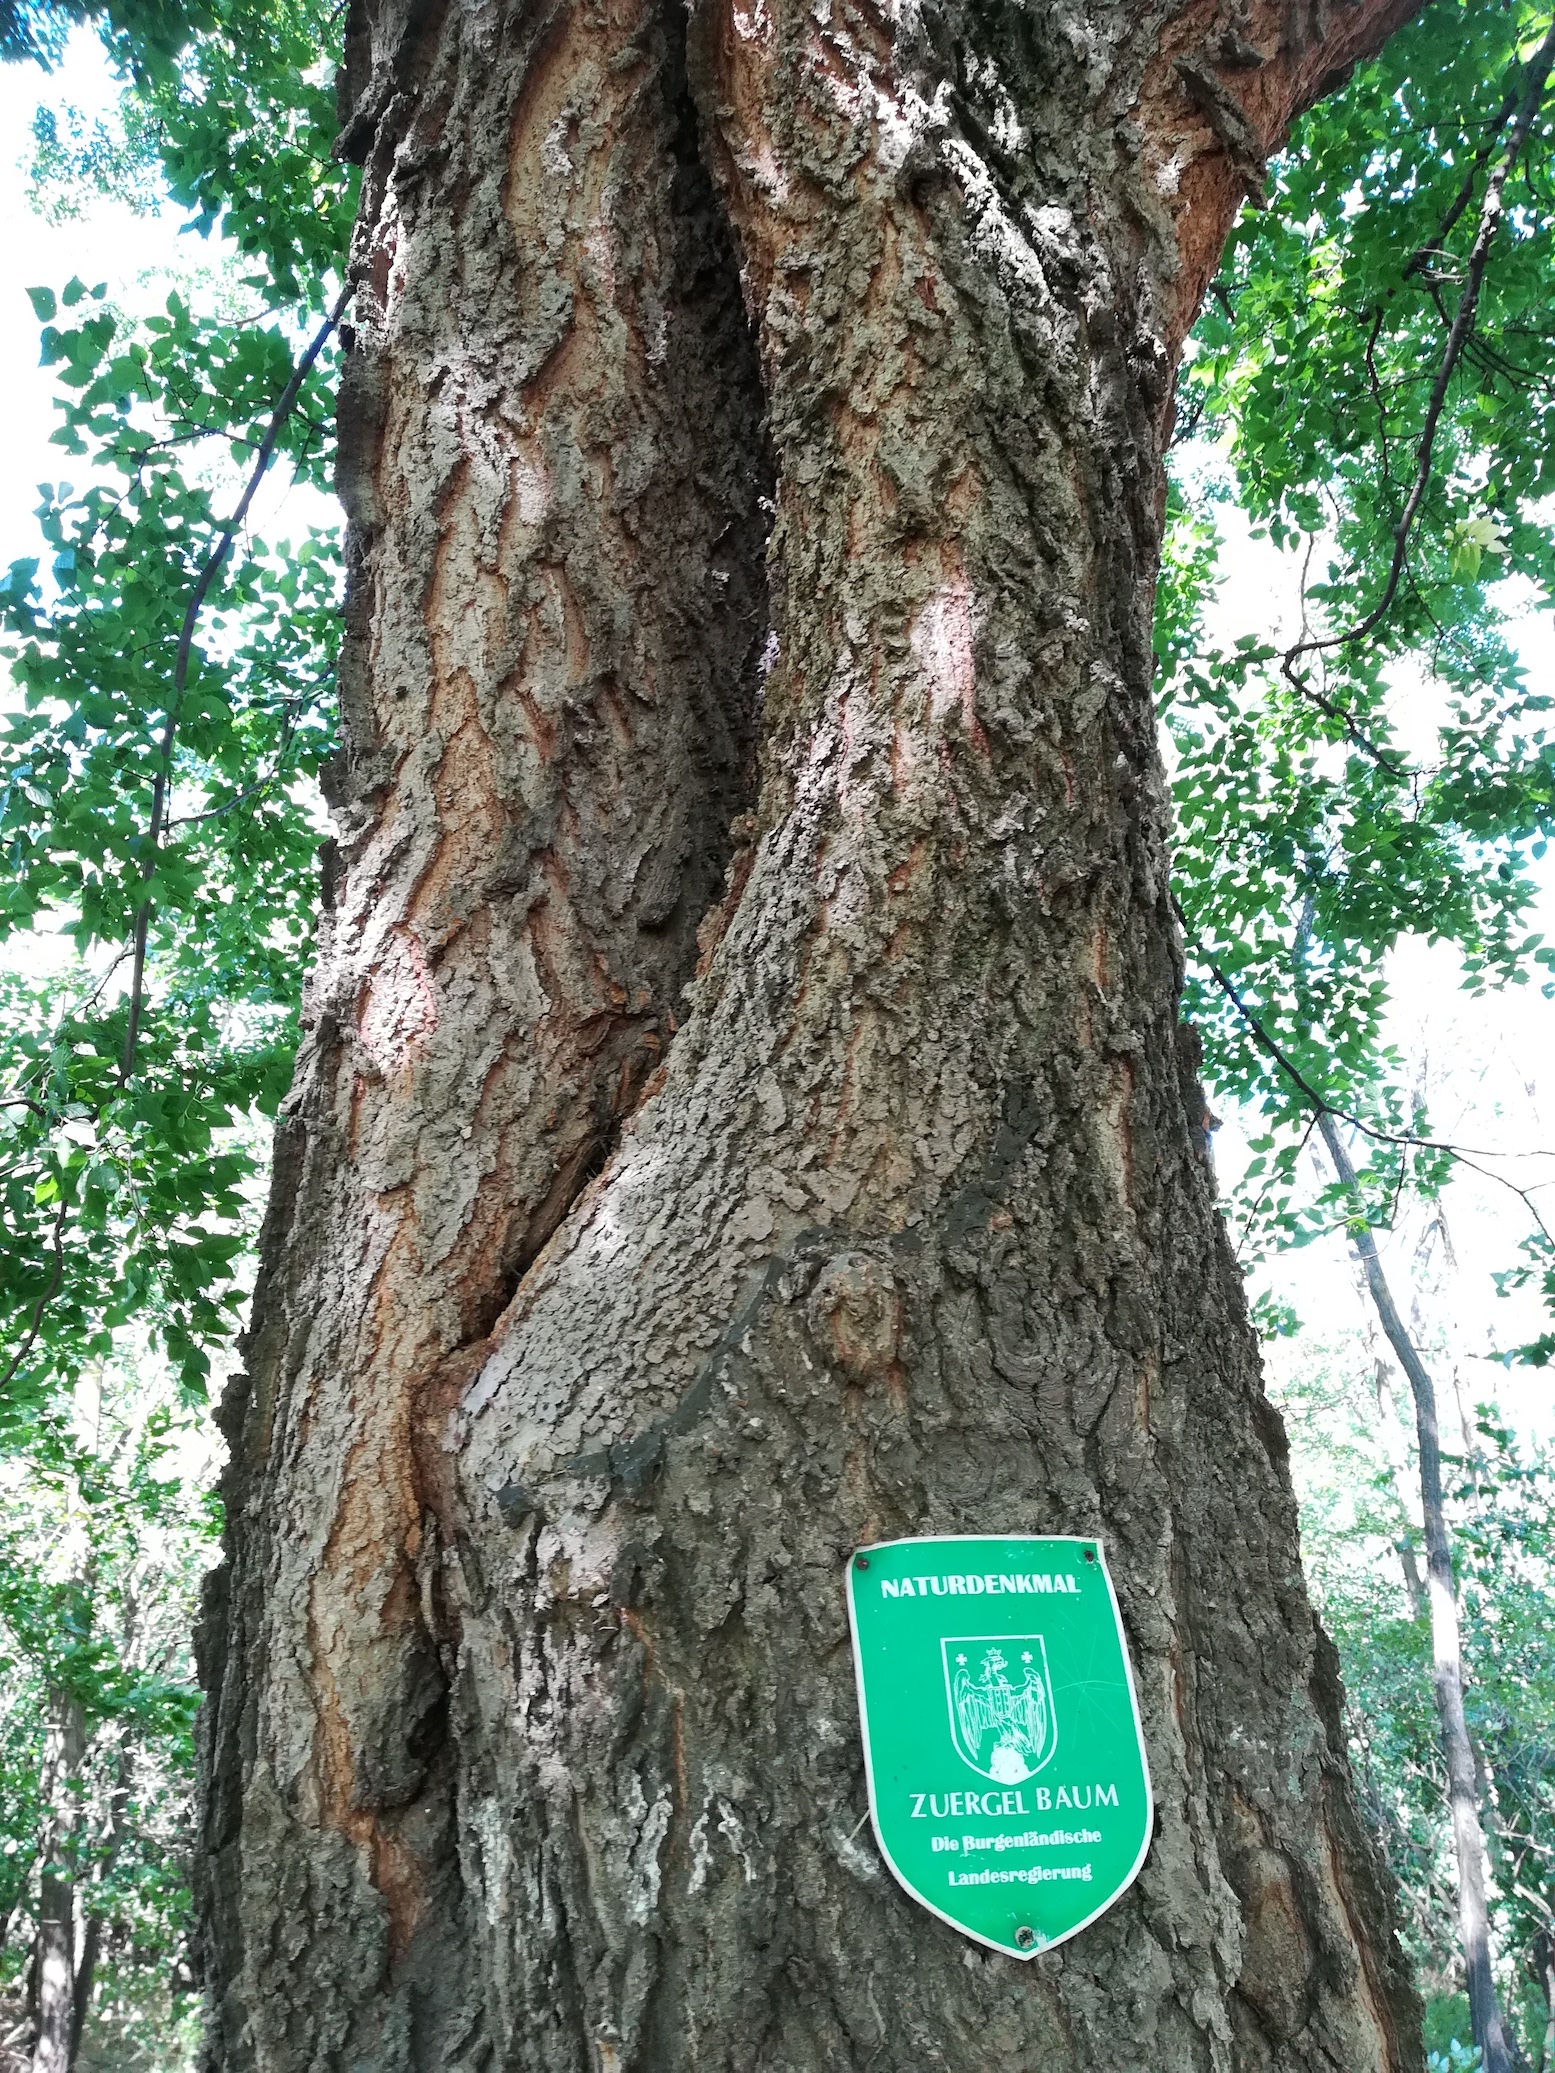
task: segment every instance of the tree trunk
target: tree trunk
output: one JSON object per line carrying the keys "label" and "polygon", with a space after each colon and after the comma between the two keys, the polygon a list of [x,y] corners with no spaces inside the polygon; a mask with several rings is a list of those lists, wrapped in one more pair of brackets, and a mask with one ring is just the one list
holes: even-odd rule
{"label": "tree trunk", "polygon": [[32,2059],[33,2073],[69,2073],[74,1999],[74,1965],[71,1910],[72,1884],[49,1863],[42,1873],[36,1968],[36,2023]]}
{"label": "tree trunk", "polygon": [[[1334,1658],[1305,1600],[1284,1450],[1215,1210],[1167,891],[1166,800],[1150,710],[1150,622],[1175,357],[1242,193],[1291,115],[1404,18],[1412,0],[1362,0],[1342,11],[1028,7],[626,0],[407,9],[384,1],[349,26],[344,147],[365,160],[340,465],[353,536],[332,897],[262,1250],[245,1381],[230,1396],[229,1553],[204,1621],[211,2064],[239,2069],[682,2069],[1380,2073],[1420,2066],[1417,2017],[1347,1778]],[[869,1842],[841,1576],[846,1552],[876,1536],[1009,1531],[1102,1535],[1126,1615],[1159,1809],[1140,1882],[1076,1942],[1024,1965],[976,1949],[896,1888]]]}
{"label": "tree trunk", "polygon": [[1473,2040],[1480,2050],[1483,2073],[1512,2073],[1512,2052],[1504,2028],[1492,1971],[1485,1848],[1475,1756],[1468,1732],[1464,1707],[1462,1651],[1453,1564],[1443,1496],[1437,1404],[1433,1382],[1397,1311],[1372,1232],[1364,1220],[1364,1204],[1351,1160],[1332,1114],[1319,1116],[1319,1128],[1338,1177],[1361,1221],[1352,1227],[1352,1242],[1382,1327],[1409,1382],[1415,1411],[1436,1711],[1447,1780],[1447,1798],[1456,1856],[1459,1935],[1467,1982]]}
{"label": "tree trunk", "polygon": [[1545,2014],[1535,2073],[1548,2073],[1555,2064],[1555,1931],[1543,1930],[1534,1935],[1530,1956],[1530,1963],[1545,2010]]}
{"label": "tree trunk", "polygon": [[79,1704],[63,1690],[52,1693],[42,1783],[47,1829],[40,1841],[40,1902],[34,1967],[35,2031],[32,2058],[33,2073],[70,2073],[75,2053],[75,1874],[71,1856],[80,1820],[80,1773],[86,1746],[84,1719]]}
{"label": "tree trunk", "polygon": [[77,1961],[73,1986],[69,2046],[69,2066],[76,2066],[96,1981],[96,1971],[101,1949],[103,1922],[99,1916],[89,1914],[83,1924],[80,1953]]}

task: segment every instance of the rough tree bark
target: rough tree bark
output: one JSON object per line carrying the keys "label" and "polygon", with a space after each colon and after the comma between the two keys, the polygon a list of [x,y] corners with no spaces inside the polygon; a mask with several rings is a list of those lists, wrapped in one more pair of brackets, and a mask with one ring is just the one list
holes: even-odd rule
{"label": "rough tree bark", "polygon": [[[353,542],[333,893],[265,1236],[245,1378],[230,1396],[229,1552],[204,1623],[212,2065],[247,2069],[1049,2069],[1399,2072],[1420,2065],[1415,2012],[1345,1770],[1335,1663],[1306,1603],[1282,1443],[1214,1206],[1167,890],[1167,812],[1151,717],[1150,619],[1175,358],[1239,201],[1292,116],[1403,20],[1414,0],[873,5],[873,0],[370,1],[348,29],[345,143],[365,164],[341,450]],[[1051,1531],[1105,1536],[1138,1671],[1160,1821],[1139,1885],[1075,1943],[1023,1965],[978,1950],[906,1899],[867,1840],[840,1564],[862,1539],[921,1532]]]}

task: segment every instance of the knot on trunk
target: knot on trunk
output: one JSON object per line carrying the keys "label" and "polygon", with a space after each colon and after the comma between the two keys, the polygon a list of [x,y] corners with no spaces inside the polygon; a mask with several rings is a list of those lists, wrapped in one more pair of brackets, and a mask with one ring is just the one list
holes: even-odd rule
{"label": "knot on trunk", "polygon": [[826,1354],[852,1382],[861,1385],[883,1379],[901,1383],[899,1358],[903,1327],[903,1300],[891,1270],[884,1262],[859,1251],[836,1256],[823,1269],[810,1295],[808,1310],[812,1330]]}

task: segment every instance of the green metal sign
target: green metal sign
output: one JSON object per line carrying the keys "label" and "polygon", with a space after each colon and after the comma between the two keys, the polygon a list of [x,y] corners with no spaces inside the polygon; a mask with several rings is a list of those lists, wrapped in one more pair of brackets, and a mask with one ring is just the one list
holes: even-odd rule
{"label": "green metal sign", "polygon": [[1099,1542],[1069,1537],[924,1537],[861,1548],[848,1563],[847,1585],[871,1815],[880,1850],[896,1879],[929,1910],[976,1940],[1016,1957],[1029,1958],[1086,1928],[1133,1882],[1152,1835],[1152,1801],[1135,1693],[1117,1602]]}

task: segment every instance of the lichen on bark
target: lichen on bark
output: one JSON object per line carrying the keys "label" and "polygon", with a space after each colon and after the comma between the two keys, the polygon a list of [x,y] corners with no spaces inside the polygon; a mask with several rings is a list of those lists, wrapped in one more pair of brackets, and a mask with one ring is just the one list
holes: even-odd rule
{"label": "lichen on bark", "polygon": [[[1294,112],[1407,9],[923,4],[369,6],[350,31],[346,135],[366,164],[341,452],[354,549],[336,801],[341,867],[278,1161],[244,1381],[230,1402],[229,1557],[205,1621],[209,1951],[221,2069],[983,2068],[1397,2072],[1419,2066],[1411,1999],[1345,1769],[1334,1672],[1305,1600],[1284,1450],[1214,1206],[1168,892],[1168,820],[1151,710],[1150,616],[1174,361],[1237,204]],[[1140,1883],[1082,1939],[1027,1966],[973,1950],[894,1887],[868,1842],[839,1567],[857,1542],[893,1534],[1008,1531],[1104,1536],[1134,1652],[1160,1822]]]}

